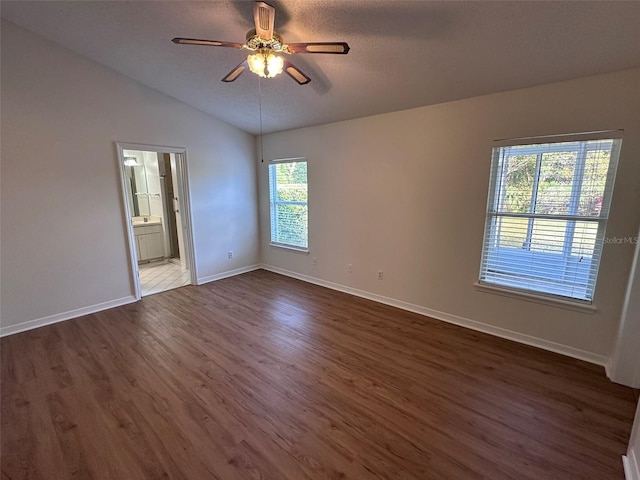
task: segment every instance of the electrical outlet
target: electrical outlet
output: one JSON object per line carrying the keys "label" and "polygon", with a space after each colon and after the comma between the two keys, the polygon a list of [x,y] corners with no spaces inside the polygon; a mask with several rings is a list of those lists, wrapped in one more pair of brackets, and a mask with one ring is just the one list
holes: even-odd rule
{"label": "electrical outlet", "polygon": [[233,253],[232,251],[228,251],[228,258],[231,259],[233,258]]}
{"label": "electrical outlet", "polygon": [[352,264],[349,264],[348,263],[347,268],[348,273],[352,273]]}
{"label": "electrical outlet", "polygon": [[317,259],[318,258],[314,257],[312,258],[312,262],[314,266],[317,265]]}
{"label": "electrical outlet", "polygon": [[377,276],[378,280],[383,280],[383,271],[381,270],[379,270]]}

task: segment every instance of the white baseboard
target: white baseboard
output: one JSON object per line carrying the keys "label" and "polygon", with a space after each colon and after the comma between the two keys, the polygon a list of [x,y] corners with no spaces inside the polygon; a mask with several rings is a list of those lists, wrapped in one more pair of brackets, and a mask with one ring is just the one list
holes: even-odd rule
{"label": "white baseboard", "polygon": [[629,452],[631,453],[622,457],[623,461],[625,476],[626,480],[640,480],[640,465],[636,456],[633,452]]}
{"label": "white baseboard", "polygon": [[205,277],[201,277],[197,278],[197,285],[201,285],[207,283],[218,280],[253,271],[262,268],[260,264],[252,265],[216,274]]}
{"label": "white baseboard", "polygon": [[385,304],[474,330],[478,331],[564,355],[602,366],[606,365],[607,357],[536,337],[528,335],[447,313],[372,293],[313,277],[265,264],[261,264],[263,269],[311,283]]}
{"label": "white baseboard", "polygon": [[89,306],[37,319],[27,321],[14,325],[4,326],[0,327],[0,337],[14,334],[52,324],[64,321],[116,307],[135,302],[136,300],[134,296],[128,296],[122,298]]}
{"label": "white baseboard", "polygon": [[[49,316],[38,319],[31,320],[14,325],[4,326],[0,326],[0,337],[6,336],[60,322],[112,308],[135,302],[136,298],[133,296],[129,296],[118,299]],[[197,285],[198,285],[252,271],[261,268],[259,264],[241,268],[206,277],[197,278]]]}
{"label": "white baseboard", "polygon": [[[494,326],[473,320],[387,297],[283,269],[265,264],[256,264],[204,277],[198,277],[197,285],[203,284],[256,270],[260,268],[307,282],[350,294],[457,325],[543,349],[603,366],[607,365],[607,358],[603,356],[546,340]],[[89,314],[137,301],[134,296],[129,296],[118,299],[34,320],[27,321],[20,324],[0,327],[0,337],[17,333]]]}

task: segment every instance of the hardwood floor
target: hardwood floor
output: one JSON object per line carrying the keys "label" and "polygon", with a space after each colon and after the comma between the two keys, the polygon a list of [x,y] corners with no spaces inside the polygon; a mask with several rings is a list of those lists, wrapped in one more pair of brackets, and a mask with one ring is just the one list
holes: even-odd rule
{"label": "hardwood floor", "polygon": [[189,286],[145,298],[136,303],[1,339],[2,379],[2,478],[209,479],[602,479],[624,479],[621,457],[625,452],[635,409],[634,390],[609,382],[599,367],[267,272],[257,271],[197,287]]}

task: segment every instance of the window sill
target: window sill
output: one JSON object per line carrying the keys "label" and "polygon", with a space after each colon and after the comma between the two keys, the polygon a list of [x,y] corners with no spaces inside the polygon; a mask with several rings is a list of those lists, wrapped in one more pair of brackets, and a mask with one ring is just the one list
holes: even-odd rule
{"label": "window sill", "polygon": [[307,248],[298,247],[290,245],[275,243],[271,242],[270,246],[286,250],[290,250],[299,253],[305,254],[309,254],[309,249]]}
{"label": "window sill", "polygon": [[531,293],[513,289],[507,287],[497,286],[476,282],[474,285],[477,290],[482,292],[505,296],[522,300],[570,310],[586,313],[595,313],[597,309],[596,305],[584,303],[577,301],[565,300],[531,292]]}

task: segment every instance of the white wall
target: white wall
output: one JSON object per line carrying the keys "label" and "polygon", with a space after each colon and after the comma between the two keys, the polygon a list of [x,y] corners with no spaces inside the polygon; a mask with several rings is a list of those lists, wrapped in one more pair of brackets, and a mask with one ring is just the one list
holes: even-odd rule
{"label": "white wall", "polygon": [[624,461],[626,480],[640,480],[640,401],[637,408],[635,420],[633,425],[626,457]]}
{"label": "white wall", "polygon": [[[261,259],[268,266],[340,288],[355,289],[367,295],[381,296],[410,308],[602,364],[610,353],[617,330],[633,252],[631,244],[605,246],[595,298],[596,313],[587,313],[481,292],[474,287],[479,271],[492,143],[496,139],[625,128],[625,131],[607,236],[635,236],[640,218],[638,191],[640,176],[640,69],[629,71],[474,98],[461,101],[268,135],[264,139],[265,163],[259,166],[261,237]],[[268,159],[307,156],[309,163],[309,256],[269,246]],[[376,280],[376,270],[384,270],[384,281]],[[346,264],[353,264],[353,273],[348,274]]]}
{"label": "white wall", "polygon": [[[186,148],[190,187],[197,274],[201,280],[258,263],[255,156],[253,136],[2,20],[1,36],[1,126],[2,280],[1,297],[2,333],[8,333],[43,321],[59,319],[96,307],[104,307],[130,300],[134,290],[129,273],[129,257],[115,141]],[[227,250],[235,251],[232,261],[227,258]]]}
{"label": "white wall", "polygon": [[[636,388],[640,388],[640,243],[636,243],[635,252],[621,316],[621,320],[616,342],[607,366],[607,374],[612,381]],[[640,232],[630,239],[637,241],[640,236]]]}

